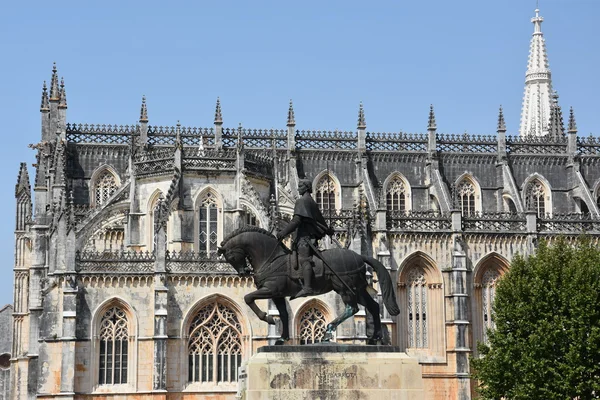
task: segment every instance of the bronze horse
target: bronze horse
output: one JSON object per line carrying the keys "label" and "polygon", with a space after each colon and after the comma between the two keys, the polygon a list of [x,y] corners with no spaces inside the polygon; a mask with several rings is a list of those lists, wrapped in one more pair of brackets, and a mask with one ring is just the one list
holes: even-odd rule
{"label": "bronze horse", "polygon": [[[260,319],[270,324],[276,323],[273,317],[262,310],[254,302],[259,299],[272,299],[279,312],[282,323],[282,335],[276,344],[282,344],[289,339],[289,318],[286,305],[286,296],[293,296],[301,290],[301,282],[297,279],[293,279],[288,261],[290,250],[266,230],[252,226],[245,226],[234,231],[223,240],[218,251],[237,271],[241,275],[253,275],[257,290],[245,295],[244,300]],[[317,295],[326,293],[333,290],[340,295],[346,307],[343,313],[328,324],[324,341],[330,341],[338,325],[359,311],[358,304],[363,305],[373,318],[374,324],[372,336],[368,338],[367,344],[379,344],[382,338],[380,312],[379,304],[367,293],[366,267],[365,262],[373,268],[379,279],[384,304],[391,315],[398,315],[399,311],[394,292],[391,278],[385,266],[373,258],[360,255],[348,249],[332,249],[321,252],[322,256],[335,273],[325,268],[323,279],[316,279],[314,285]]]}

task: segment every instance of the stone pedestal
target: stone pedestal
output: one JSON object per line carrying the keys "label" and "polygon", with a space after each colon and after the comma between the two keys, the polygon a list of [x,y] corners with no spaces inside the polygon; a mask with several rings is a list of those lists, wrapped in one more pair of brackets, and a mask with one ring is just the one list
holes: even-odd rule
{"label": "stone pedestal", "polygon": [[417,361],[393,346],[373,346],[321,344],[304,346],[264,346],[241,368],[240,381],[240,389],[237,397],[244,400],[324,400],[345,399],[360,400],[419,400],[424,398],[421,368]]}

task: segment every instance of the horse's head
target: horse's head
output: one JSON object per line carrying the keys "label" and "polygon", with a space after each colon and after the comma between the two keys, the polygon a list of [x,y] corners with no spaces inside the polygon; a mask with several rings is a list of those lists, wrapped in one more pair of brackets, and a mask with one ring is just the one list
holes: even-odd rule
{"label": "horse's head", "polygon": [[223,256],[225,260],[235,268],[239,275],[244,276],[250,275],[252,271],[251,267],[247,264],[247,255],[243,249],[239,247],[230,248],[226,245],[218,248],[218,254]]}

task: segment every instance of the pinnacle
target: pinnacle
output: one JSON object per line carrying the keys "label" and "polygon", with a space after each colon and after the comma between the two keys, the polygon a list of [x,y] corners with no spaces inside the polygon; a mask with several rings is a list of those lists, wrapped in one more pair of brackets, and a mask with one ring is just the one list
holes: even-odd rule
{"label": "pinnacle", "polygon": [[23,191],[29,195],[30,195],[30,184],[28,172],[26,163],[22,162],[20,165],[20,167],[17,179],[17,183],[15,187],[15,197],[18,197]]}
{"label": "pinnacle", "polygon": [[366,124],[364,112],[363,104],[361,101],[359,107],[358,123],[357,128],[360,129],[366,129]]}
{"label": "pinnacle", "polygon": [[437,129],[435,116],[434,109],[433,105],[431,103],[430,108],[428,123],[428,130],[433,130]]}
{"label": "pinnacle", "polygon": [[146,98],[144,94],[142,97],[142,101],[140,113],[140,117],[139,122],[148,122],[148,116],[147,111]]}
{"label": "pinnacle", "polygon": [[67,104],[66,93],[64,82],[64,77],[61,77],[61,81],[60,85],[59,96],[60,101],[59,103],[59,107],[63,108],[67,108]]}
{"label": "pinnacle", "polygon": [[221,124],[223,123],[222,116],[221,106],[220,102],[220,98],[218,97],[217,99],[215,112],[215,116],[214,123],[217,124]]}
{"label": "pinnacle", "polygon": [[58,77],[56,64],[55,61],[53,65],[52,74],[50,88],[50,100],[59,100],[60,93],[59,90]]}
{"label": "pinnacle", "polygon": [[577,127],[574,112],[573,107],[570,107],[570,111],[568,127],[568,131],[571,133],[576,133],[577,131]]}
{"label": "pinnacle", "polygon": [[558,94],[555,90],[552,96],[552,101],[550,107],[550,114],[549,135],[554,138],[558,138],[564,136],[564,128],[562,111],[560,106],[558,103]]}
{"label": "pinnacle", "polygon": [[49,110],[49,101],[47,89],[46,81],[44,81],[43,86],[42,93],[42,97],[40,111]]}
{"label": "pinnacle", "polygon": [[294,113],[292,100],[290,99],[289,107],[288,112],[287,122],[287,126],[295,126],[295,115]]}
{"label": "pinnacle", "polygon": [[506,132],[506,126],[504,117],[503,113],[503,109],[501,105],[499,111],[498,122],[497,131],[500,132]]}

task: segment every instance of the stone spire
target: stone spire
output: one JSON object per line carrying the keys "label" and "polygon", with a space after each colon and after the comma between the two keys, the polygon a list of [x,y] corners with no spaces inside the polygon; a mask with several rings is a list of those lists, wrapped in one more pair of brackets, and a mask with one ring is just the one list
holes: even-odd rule
{"label": "stone spire", "polygon": [[437,129],[435,116],[434,112],[434,108],[432,104],[431,103],[430,108],[428,123],[428,130],[435,130]]}
{"label": "stone spire", "polygon": [[503,113],[503,109],[502,106],[500,106],[498,119],[497,132],[506,132],[506,126],[504,117]]}
{"label": "stone spire", "polygon": [[215,112],[215,116],[214,123],[217,124],[221,124],[223,123],[222,116],[221,106],[220,102],[220,98],[218,97],[217,99]]}
{"label": "stone spire", "polygon": [[58,81],[58,77],[56,63],[53,64],[53,65],[51,81],[50,88],[50,101],[58,101],[60,97],[59,86]]}
{"label": "stone spire", "polygon": [[45,80],[43,84],[42,97],[41,102],[40,111],[49,111],[50,108],[49,103],[49,99],[47,89],[46,81]]}
{"label": "stone spire", "polygon": [[569,120],[568,127],[568,132],[571,133],[576,133],[577,131],[577,127],[574,112],[573,107],[571,107],[570,110]]}
{"label": "stone spire", "polygon": [[292,100],[290,99],[289,107],[288,112],[287,122],[287,126],[295,126],[295,115],[294,113]]}
{"label": "stone spire", "polygon": [[536,16],[530,20],[534,25],[534,30],[531,41],[528,63],[526,74],[525,90],[522,107],[520,133],[521,136],[543,136],[548,135],[551,103],[552,88],[551,73],[549,66],[546,48],[545,40],[541,29],[541,25],[544,19],[539,14],[539,9],[535,10]]}
{"label": "stone spire", "polygon": [[20,167],[17,179],[17,183],[15,187],[15,197],[17,198],[22,194],[20,193],[25,193],[29,196],[31,196],[31,189],[29,177],[27,168],[27,164],[22,162],[20,165]]}
{"label": "stone spire", "polygon": [[558,103],[558,95],[555,91],[552,96],[552,101],[550,109],[549,135],[554,138],[559,138],[564,137],[565,132],[564,129],[562,110]]}
{"label": "stone spire", "polygon": [[59,108],[67,108],[66,89],[65,91],[64,79],[65,78],[61,77],[61,80],[59,92]]}
{"label": "stone spire", "polygon": [[142,102],[140,112],[140,117],[139,122],[148,122],[148,115],[147,111],[146,98],[144,94],[142,97]]}

